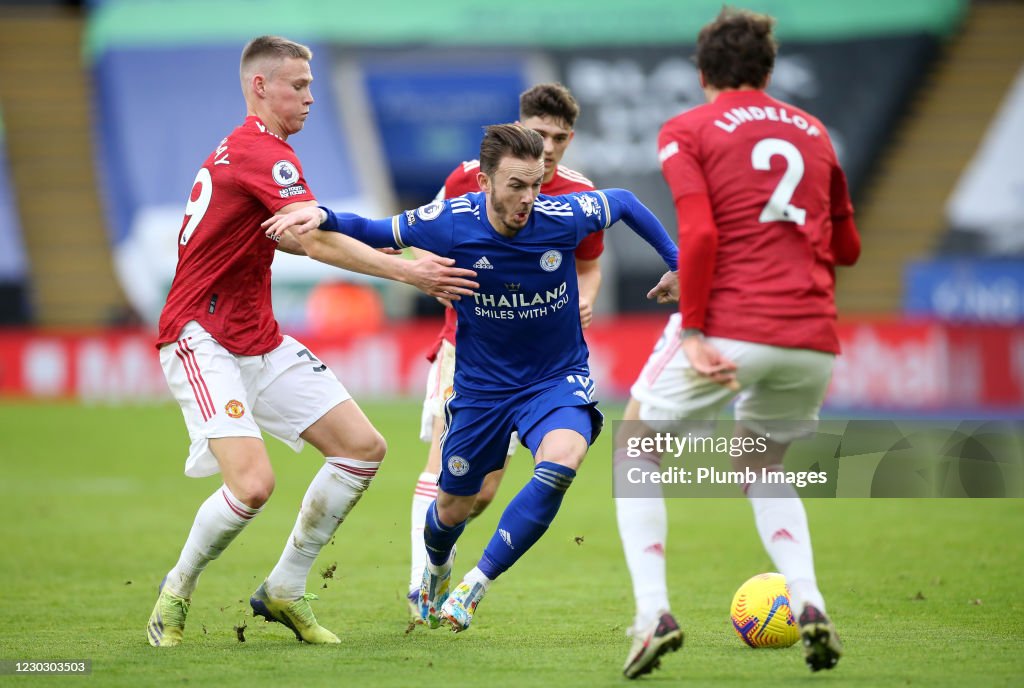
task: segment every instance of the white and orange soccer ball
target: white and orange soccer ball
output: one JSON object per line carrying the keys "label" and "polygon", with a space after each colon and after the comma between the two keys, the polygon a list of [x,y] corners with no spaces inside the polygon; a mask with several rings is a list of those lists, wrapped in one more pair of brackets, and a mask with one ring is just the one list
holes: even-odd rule
{"label": "white and orange soccer ball", "polygon": [[778,573],[762,573],[751,578],[741,585],[735,594],[731,606],[731,618],[735,631],[748,646],[756,648],[779,648],[792,646],[799,638],[799,629],[790,606],[790,597],[784,576]]}

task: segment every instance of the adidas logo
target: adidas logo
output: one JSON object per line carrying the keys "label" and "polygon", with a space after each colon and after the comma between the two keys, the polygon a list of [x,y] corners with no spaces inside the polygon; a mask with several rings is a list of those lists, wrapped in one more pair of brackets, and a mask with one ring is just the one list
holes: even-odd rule
{"label": "adidas logo", "polygon": [[473,266],[474,269],[494,269],[493,265],[486,256],[482,256]]}
{"label": "adidas logo", "polygon": [[787,529],[783,528],[776,531],[773,534],[771,538],[771,542],[775,542],[781,540],[787,540],[796,543],[797,541]]}
{"label": "adidas logo", "polygon": [[514,549],[512,542],[511,536],[508,531],[499,528],[498,533],[507,546],[508,545],[510,549]]}

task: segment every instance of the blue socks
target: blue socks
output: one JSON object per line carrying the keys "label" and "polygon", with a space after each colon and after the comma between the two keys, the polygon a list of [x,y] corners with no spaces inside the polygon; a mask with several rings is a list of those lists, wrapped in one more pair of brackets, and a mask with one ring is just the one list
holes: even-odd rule
{"label": "blue socks", "polygon": [[424,540],[429,561],[435,566],[441,566],[447,562],[457,540],[465,529],[466,521],[452,526],[446,526],[438,519],[436,501],[431,503],[426,515],[424,535]]}
{"label": "blue socks", "polygon": [[[545,461],[536,464],[534,475],[507,506],[499,521],[497,531],[485,549],[478,567],[491,581],[509,568],[531,547],[535,544],[546,531],[559,509],[565,492],[571,484],[576,474],[574,470],[556,463]],[[428,555],[433,556],[430,543],[428,539]],[[430,528],[430,518],[428,514],[428,531]]]}

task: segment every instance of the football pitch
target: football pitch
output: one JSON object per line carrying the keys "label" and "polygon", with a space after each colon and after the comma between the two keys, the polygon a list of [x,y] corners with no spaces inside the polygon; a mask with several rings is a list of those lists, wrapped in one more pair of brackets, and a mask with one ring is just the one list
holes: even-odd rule
{"label": "football pitch", "polygon": [[[320,622],[341,636],[342,646],[318,647],[299,644],[288,629],[251,617],[247,598],[276,562],[304,492],[321,459],[311,448],[297,456],[274,440],[267,440],[278,478],[277,491],[263,512],[204,574],[196,591],[181,647],[157,650],[147,645],[145,628],[160,579],[174,563],[199,504],[219,485],[216,479],[192,480],[181,473],[188,440],[177,406],[84,407],[67,404],[0,404],[0,510],[4,551],[0,561],[0,660],[92,660],[91,676],[0,677],[1,684],[136,686],[146,685],[385,686],[607,686],[631,684],[620,675],[634,606],[611,501],[610,431],[593,448],[547,536],[492,587],[466,634],[409,626],[404,597],[408,575],[410,497],[427,448],[418,441],[419,404],[405,401],[362,405],[389,442],[388,457],[370,490],[321,555],[307,584]],[[807,501],[819,582],[847,651],[835,671],[810,675],[798,645],[784,650],[751,650],[738,639],[729,620],[729,603],[737,586],[753,574],[773,569],[758,540],[746,499],[669,500],[668,560],[672,608],[686,634],[686,645],[638,683],[730,686],[820,684],[859,686],[1020,686],[1024,680],[1024,500],[824,499]],[[493,507],[469,527],[460,542],[456,578],[473,566],[507,501],[530,476],[531,460],[520,448]],[[620,409],[608,407],[608,420],[618,418]]]}

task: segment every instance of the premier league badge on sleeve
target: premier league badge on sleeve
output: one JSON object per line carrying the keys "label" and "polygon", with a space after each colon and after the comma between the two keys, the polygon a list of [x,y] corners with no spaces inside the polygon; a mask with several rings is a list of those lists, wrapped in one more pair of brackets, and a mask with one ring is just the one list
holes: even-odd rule
{"label": "premier league badge on sleeve", "polygon": [[440,215],[444,207],[443,201],[434,201],[426,205],[422,206],[416,210],[416,214],[422,221],[429,221],[434,219]]}
{"label": "premier league badge on sleeve", "polygon": [[277,184],[283,187],[287,187],[296,184],[299,179],[298,171],[295,165],[291,162],[287,160],[282,160],[275,163],[272,169],[272,177]]}

